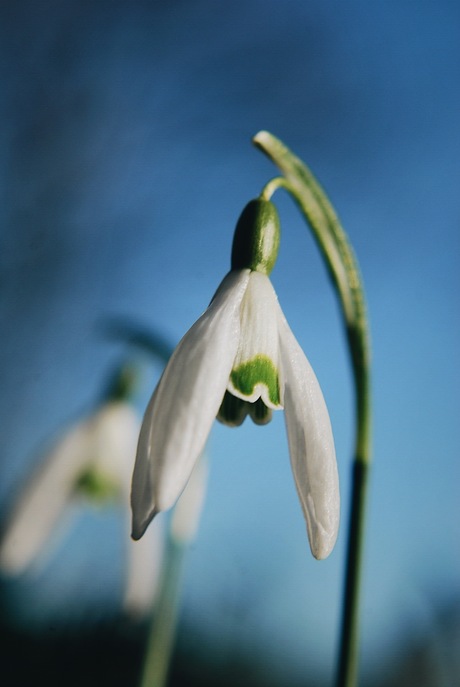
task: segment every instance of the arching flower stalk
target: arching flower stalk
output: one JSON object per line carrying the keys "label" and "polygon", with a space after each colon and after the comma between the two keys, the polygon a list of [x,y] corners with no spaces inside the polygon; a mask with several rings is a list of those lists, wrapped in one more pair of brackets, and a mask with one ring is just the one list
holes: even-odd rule
{"label": "arching flower stalk", "polygon": [[327,408],[317,379],[303,352],[287,324],[269,277],[277,257],[280,237],[278,214],[270,200],[259,198],[246,206],[237,224],[233,243],[231,269],[220,285],[208,308],[177,346],[147,407],[141,429],[132,484],[133,538],[140,539],[156,513],[172,507],[186,485],[196,461],[202,451],[215,418],[230,426],[240,425],[248,414],[256,424],[265,424],[270,421],[273,411],[284,409],[292,469],[298,494],[306,521],[311,550],[315,558],[322,559],[329,555],[336,541],[339,522],[339,486],[333,437]]}
{"label": "arching flower stalk", "polygon": [[340,303],[348,343],[355,388],[356,408],[356,429],[350,519],[347,554],[343,613],[337,677],[337,687],[356,687],[358,674],[359,625],[359,604],[368,482],[372,451],[370,330],[366,310],[366,302],[363,282],[357,260],[350,242],[328,197],[308,167],[277,138],[267,131],[260,131],[252,140],[279,168],[284,174],[268,183],[262,193],[268,200],[277,188],[285,188],[297,204],[316,240],[328,269]]}

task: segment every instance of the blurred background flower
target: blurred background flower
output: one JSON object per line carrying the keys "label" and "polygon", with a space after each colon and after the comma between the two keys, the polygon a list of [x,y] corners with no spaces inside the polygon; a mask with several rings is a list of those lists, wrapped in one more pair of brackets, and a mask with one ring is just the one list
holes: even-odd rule
{"label": "blurred background flower", "polygon": [[[250,137],[264,127],[276,134],[306,161],[326,188],[357,250],[367,290],[373,337],[375,406],[375,450],[364,576],[362,665],[364,677],[374,684],[385,674],[387,685],[402,683],[421,685],[409,656],[427,656],[426,684],[437,686],[459,669],[450,652],[438,650],[458,638],[460,560],[458,544],[459,365],[459,126],[460,6],[452,0],[387,3],[287,0],[165,2],[18,1],[0,6],[2,85],[2,249],[0,254],[1,384],[0,514],[4,523],[21,484],[36,469],[37,447],[92,403],[107,373],[120,356],[121,344],[93,337],[100,316],[121,313],[160,326],[173,343],[194,323],[229,261],[232,233],[240,211],[275,171],[249,144]],[[207,500],[198,537],[187,560],[177,658],[171,680],[225,685],[225,675],[244,675],[243,684],[330,684],[335,664],[342,585],[345,527],[330,558],[322,564],[310,559],[290,471],[282,416],[262,430],[249,424],[236,433],[215,425],[211,438],[212,465]],[[26,669],[62,685],[59,658],[65,655],[77,681],[83,655],[100,657],[99,685],[127,684],[137,674],[144,632],[119,621],[123,581],[122,519],[110,510],[83,515],[43,575],[2,582],[0,600],[9,613],[1,626],[4,675],[18,654],[31,660],[15,662],[4,684],[27,686]],[[342,517],[347,520],[353,407],[347,356],[334,296],[317,252],[294,205],[280,193],[275,197],[283,228],[280,256],[272,278],[290,324],[321,381],[334,429],[343,497]],[[66,642],[55,629],[70,631],[94,613],[105,619],[95,648],[94,636]],[[50,655],[43,640],[25,634],[24,625],[54,638]],[[145,407],[157,369],[140,390],[140,404]]]}
{"label": "blurred background flower", "polygon": [[[8,576],[19,575],[30,567],[43,566],[68,529],[73,518],[87,505],[102,508],[115,504],[122,505],[125,526],[121,534],[126,557],[123,608],[127,613],[143,615],[151,611],[162,562],[162,530],[159,522],[150,529],[145,541],[137,547],[129,537],[131,521],[130,500],[130,485],[140,427],[140,422],[131,400],[134,371],[125,366],[117,372],[115,384],[102,404],[90,415],[66,430],[26,482],[10,513],[0,545],[0,572]],[[91,565],[86,573],[91,574]]]}

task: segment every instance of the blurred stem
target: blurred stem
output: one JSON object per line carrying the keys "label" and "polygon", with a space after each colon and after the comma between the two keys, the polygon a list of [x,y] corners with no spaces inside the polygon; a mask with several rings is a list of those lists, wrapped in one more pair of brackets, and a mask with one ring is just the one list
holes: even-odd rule
{"label": "blurred stem", "polygon": [[359,603],[368,480],[371,455],[371,409],[369,331],[366,313],[364,293],[358,265],[349,241],[327,196],[305,164],[298,158],[278,139],[266,131],[261,131],[252,140],[280,169],[284,175],[273,180],[264,187],[261,195],[268,200],[278,187],[286,188],[295,200],[312,231],[325,261],[340,301],[347,336],[356,392],[356,437],[353,470],[351,504],[340,649],[337,678],[337,687],[354,687],[357,683],[357,674],[359,639]]}
{"label": "blurred stem", "polygon": [[142,678],[140,687],[165,687],[173,648],[179,608],[180,590],[185,546],[169,537],[158,597],[158,602],[151,620],[151,625],[146,648]]}

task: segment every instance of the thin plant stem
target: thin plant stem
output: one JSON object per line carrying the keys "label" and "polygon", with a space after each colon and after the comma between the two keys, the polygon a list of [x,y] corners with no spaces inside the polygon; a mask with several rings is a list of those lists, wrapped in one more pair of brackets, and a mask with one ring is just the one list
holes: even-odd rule
{"label": "thin plant stem", "polygon": [[348,546],[345,579],[345,586],[340,649],[336,683],[338,687],[354,687],[357,683],[358,676],[359,616],[359,597],[361,578],[365,514],[367,496],[368,474],[368,464],[355,459],[353,466],[351,507]]}
{"label": "thin plant stem", "polygon": [[369,331],[362,280],[354,252],[333,208],[323,190],[309,169],[278,139],[266,131],[261,131],[252,140],[280,169],[284,175],[269,182],[264,188],[261,195],[268,200],[277,188],[284,188],[292,195],[311,229],[324,258],[341,305],[347,337],[356,393],[356,438],[352,477],[351,511],[346,565],[344,599],[337,678],[337,687],[353,687],[357,684],[359,637],[359,607],[368,478],[371,456],[371,412]]}
{"label": "thin plant stem", "polygon": [[165,687],[173,649],[178,617],[180,591],[185,545],[170,537],[168,541],[165,563],[163,567],[158,599],[152,618],[145,654],[142,678],[140,687]]}

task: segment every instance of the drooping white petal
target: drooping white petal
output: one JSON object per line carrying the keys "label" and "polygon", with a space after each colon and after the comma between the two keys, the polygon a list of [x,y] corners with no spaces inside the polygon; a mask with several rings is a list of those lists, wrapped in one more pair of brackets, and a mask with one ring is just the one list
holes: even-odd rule
{"label": "drooping white petal", "polygon": [[238,398],[253,403],[261,398],[267,407],[274,409],[282,409],[282,401],[279,383],[279,348],[278,329],[276,314],[278,306],[276,294],[270,281],[266,275],[253,271],[250,275],[248,285],[241,306],[241,334],[238,348],[227,387],[228,391]]}
{"label": "drooping white petal", "polygon": [[151,422],[159,388],[159,383],[152,396],[146,409],[140,431],[134,468],[132,479],[130,500],[132,513],[132,539],[140,539],[156,512],[155,506],[152,475]]}
{"label": "drooping white petal", "polygon": [[333,549],[337,537],[340,515],[340,500],[338,475],[334,443],[328,411],[317,379],[308,361],[290,329],[280,308],[278,306],[278,316],[282,366],[285,384],[284,394],[285,416],[292,468],[298,493],[306,521],[310,544],[313,555],[318,559],[326,558]]}
{"label": "drooping white petal", "polygon": [[202,450],[221,403],[237,348],[240,332],[239,308],[249,279],[249,270],[231,271],[223,281],[209,307],[183,338],[173,353],[144,416],[133,477],[131,500],[133,515],[133,538],[140,538],[156,512],[167,509],[173,505],[186,484],[196,460]]}
{"label": "drooping white petal", "polygon": [[65,513],[78,476],[84,470],[90,459],[88,449],[91,433],[91,424],[86,421],[71,429],[58,443],[37,472],[26,486],[14,508],[0,548],[0,566],[6,573],[17,574],[29,566],[48,543],[56,528],[65,518]]}

